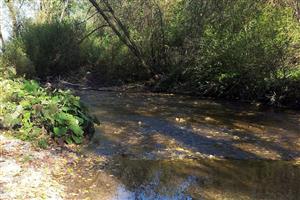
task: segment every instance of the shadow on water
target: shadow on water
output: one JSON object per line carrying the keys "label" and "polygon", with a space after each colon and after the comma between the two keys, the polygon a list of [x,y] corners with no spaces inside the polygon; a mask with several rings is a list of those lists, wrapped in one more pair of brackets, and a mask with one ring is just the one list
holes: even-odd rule
{"label": "shadow on water", "polygon": [[[299,127],[300,117],[299,113],[266,111],[262,112],[248,105],[209,101],[179,96],[147,94],[102,93],[87,91],[82,93],[83,101],[87,103],[92,111],[99,119],[101,123],[90,145],[86,148],[86,152],[97,154],[108,158],[106,170],[92,172],[92,177],[91,185],[96,185],[98,189],[93,189],[88,193],[91,199],[138,199],[145,200],[156,199],[161,200],[178,199],[300,199],[300,168],[291,162],[282,160],[297,160],[300,156],[300,125]],[[226,158],[226,160],[210,159],[211,158]],[[108,183],[107,189],[102,187]],[[97,164],[93,167],[97,170]]]}
{"label": "shadow on water", "polygon": [[[232,141],[221,139],[208,138],[202,135],[194,133],[194,132],[187,128],[181,127],[169,122],[170,121],[139,115],[129,115],[122,120],[126,120],[137,123],[141,122],[144,126],[133,128],[123,128],[121,132],[129,132],[134,130],[143,134],[140,141],[136,144],[127,146],[127,148],[132,148],[133,145],[137,146],[147,143],[149,143],[154,146],[158,150],[160,145],[154,142],[151,143],[151,136],[156,133],[158,133],[169,138],[176,140],[183,147],[192,151],[201,153],[203,155],[211,155],[219,157],[232,157],[236,159],[245,159],[243,158],[252,159],[259,159],[260,157],[250,152],[243,151],[243,150],[232,145]],[[110,145],[121,147],[123,145],[119,143],[113,145],[113,141],[114,140],[110,141]],[[109,142],[109,139],[102,137],[103,141]],[[104,153],[101,151],[97,151],[97,153]],[[113,124],[116,128],[119,125]],[[102,130],[99,130],[100,135]],[[102,148],[102,150],[108,150],[103,148]],[[144,150],[146,153],[147,151],[145,148]]]}
{"label": "shadow on water", "polygon": [[[94,141],[96,144],[100,142],[98,153],[102,153],[107,154],[112,148],[104,148],[109,140],[118,148],[126,146],[131,150],[134,145],[125,143],[134,137],[139,138],[135,146],[141,145],[142,140],[146,141],[152,139],[153,134],[159,134],[170,139],[174,139],[186,149],[206,155],[211,155],[219,157],[228,157],[238,159],[258,159],[262,158],[291,160],[300,157],[300,142],[299,138],[300,130],[299,122],[300,117],[299,114],[292,114],[281,112],[277,113],[272,111],[262,112],[248,105],[221,103],[210,101],[193,99],[188,97],[174,96],[166,96],[147,94],[89,93],[84,95],[84,101],[89,104],[93,112],[99,119],[103,125],[97,129],[102,133]],[[97,149],[94,145],[92,148]]]}

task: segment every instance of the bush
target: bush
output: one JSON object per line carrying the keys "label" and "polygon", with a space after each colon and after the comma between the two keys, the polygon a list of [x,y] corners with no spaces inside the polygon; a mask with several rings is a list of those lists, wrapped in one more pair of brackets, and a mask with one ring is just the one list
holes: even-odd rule
{"label": "bush", "polygon": [[[208,96],[235,99],[255,100],[266,97],[273,90],[279,85],[275,82],[283,83],[286,78],[290,75],[292,70],[291,66],[298,67],[294,62],[295,55],[291,47],[300,40],[299,23],[294,19],[292,7],[274,6],[263,1],[255,1],[235,0],[226,4],[212,5],[204,11],[199,8],[198,12],[192,12],[183,8],[183,12],[191,13],[191,15],[202,12],[207,13],[200,19],[194,18],[191,23],[188,18],[179,20],[182,25],[190,28],[189,33],[179,34],[183,43],[181,46],[182,56],[176,64],[182,66],[180,71],[175,64],[173,71],[178,73],[180,78],[175,78],[186,85],[186,89]],[[193,10],[197,8],[195,1],[195,5],[191,5]],[[199,2],[199,7],[204,4]],[[172,88],[173,84],[167,84]]]}
{"label": "bush", "polygon": [[32,140],[39,144],[43,144],[51,138],[60,139],[68,143],[74,143],[78,144],[82,142],[85,134],[92,133],[93,119],[88,113],[85,107],[81,103],[79,98],[72,95],[70,91],[56,90],[52,92],[42,88],[36,81],[29,81],[21,79],[12,80],[0,78],[0,122],[3,127],[15,130],[18,137],[24,140]]}
{"label": "bush", "polygon": [[63,75],[71,71],[76,70],[80,67],[81,63],[80,54],[80,48],[78,42],[80,34],[80,30],[77,29],[74,24],[65,22],[62,23],[58,22],[50,22],[52,23],[36,24],[29,24],[25,26],[26,28],[22,31],[19,39],[22,43],[23,50],[32,62],[35,68],[36,75],[39,77],[44,79],[48,76],[52,76]]}
{"label": "bush", "polygon": [[35,68],[33,64],[29,58],[28,57],[24,50],[24,46],[22,42],[18,39],[14,39],[8,43],[5,48],[5,50],[1,56],[1,62],[0,66],[2,66],[3,70],[5,71],[4,69],[9,69],[13,68],[15,69],[17,74],[22,76],[24,75],[29,78],[33,78],[35,75]]}
{"label": "bush", "polygon": [[81,56],[86,68],[91,72],[91,79],[94,84],[107,84],[109,85],[116,84],[116,85],[134,81],[143,80],[147,75],[141,68],[138,63],[136,59],[128,49],[128,48],[121,43],[119,39],[113,36],[103,34],[101,38],[92,36],[84,40],[81,44]]}

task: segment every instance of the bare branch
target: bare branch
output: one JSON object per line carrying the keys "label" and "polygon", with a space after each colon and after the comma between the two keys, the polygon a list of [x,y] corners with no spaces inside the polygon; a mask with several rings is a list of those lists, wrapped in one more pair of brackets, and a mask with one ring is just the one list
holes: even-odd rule
{"label": "bare branch", "polygon": [[100,26],[90,32],[81,39],[79,39],[81,40],[77,43],[80,44],[86,39],[98,30],[102,28],[104,28],[108,26],[109,25],[104,25]]}
{"label": "bare branch", "polygon": [[65,3],[61,14],[59,22],[60,21],[61,23],[63,19],[67,8],[69,3],[69,0],[65,0]]}

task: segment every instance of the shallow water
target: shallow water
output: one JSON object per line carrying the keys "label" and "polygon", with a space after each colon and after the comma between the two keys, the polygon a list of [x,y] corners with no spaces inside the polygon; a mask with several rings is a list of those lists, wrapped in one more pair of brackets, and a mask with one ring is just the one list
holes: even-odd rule
{"label": "shallow water", "polygon": [[85,167],[78,166],[78,172],[83,177],[89,177],[90,181],[84,182],[78,181],[77,186],[87,190],[78,198],[103,199],[139,199],[143,200],[158,199],[164,200],[175,199],[300,199],[300,167],[294,163],[299,160],[300,142],[299,136],[300,132],[300,113],[288,111],[260,110],[253,106],[242,104],[204,100],[183,96],[134,93],[123,93],[84,91],[79,94],[95,116],[97,116],[101,124],[96,127],[96,132],[91,143],[83,150],[87,155],[91,154],[105,157],[107,161],[105,166],[95,164],[89,172],[81,169]]}
{"label": "shallow water", "polygon": [[87,192],[79,195],[78,199],[93,199],[133,200],[137,199],[142,200],[153,200],[151,199],[164,200],[203,199],[280,199],[284,200],[289,199],[299,199],[300,193],[300,168],[290,162],[284,161],[262,161],[230,160],[215,160],[205,159],[193,160],[189,159],[175,160],[138,160],[116,157],[109,162],[103,171],[102,166],[97,166],[93,168],[93,173],[82,170],[79,174],[90,181],[85,182],[79,179],[71,183],[73,189],[79,188]]}

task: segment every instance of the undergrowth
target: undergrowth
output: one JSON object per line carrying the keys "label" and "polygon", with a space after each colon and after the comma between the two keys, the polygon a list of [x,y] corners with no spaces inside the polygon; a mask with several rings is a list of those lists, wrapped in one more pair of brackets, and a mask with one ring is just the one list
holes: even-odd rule
{"label": "undergrowth", "polygon": [[35,80],[25,80],[21,78],[15,79],[0,78],[0,125],[5,129],[13,130],[15,136],[23,140],[31,141],[39,147],[46,148],[54,139],[58,142],[65,142],[69,144],[74,143],[79,144],[83,142],[84,136],[93,132],[93,126],[94,118],[89,115],[87,110],[81,102],[79,97],[74,96],[70,91],[56,90],[52,91],[41,87]]}

